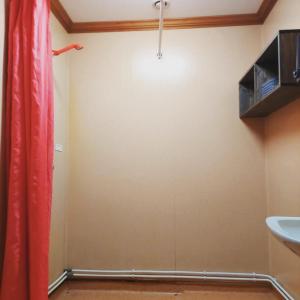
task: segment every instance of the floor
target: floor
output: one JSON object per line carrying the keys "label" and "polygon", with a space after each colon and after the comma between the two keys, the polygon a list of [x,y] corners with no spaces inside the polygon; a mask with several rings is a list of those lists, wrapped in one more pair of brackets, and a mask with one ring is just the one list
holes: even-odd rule
{"label": "floor", "polygon": [[252,286],[246,285],[238,287],[209,285],[205,285],[181,283],[153,283],[149,282],[141,283],[128,282],[90,281],[71,281],[66,283],[60,289],[50,296],[50,300],[136,300],[218,300],[277,300],[282,299],[270,287],[262,286]]}

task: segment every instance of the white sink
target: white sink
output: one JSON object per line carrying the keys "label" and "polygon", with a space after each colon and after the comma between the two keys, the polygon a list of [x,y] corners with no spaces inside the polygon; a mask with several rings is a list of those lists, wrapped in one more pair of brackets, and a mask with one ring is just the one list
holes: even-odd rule
{"label": "white sink", "polygon": [[275,216],[271,217],[268,217],[266,220],[267,225],[274,235],[283,243],[295,253],[300,256],[300,217],[286,217]]}

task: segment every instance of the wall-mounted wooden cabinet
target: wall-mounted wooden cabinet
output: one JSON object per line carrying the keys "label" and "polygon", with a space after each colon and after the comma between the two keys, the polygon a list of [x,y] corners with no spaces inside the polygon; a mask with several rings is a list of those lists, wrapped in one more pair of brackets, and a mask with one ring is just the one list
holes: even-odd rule
{"label": "wall-mounted wooden cabinet", "polygon": [[300,97],[300,87],[292,73],[296,70],[297,50],[300,34],[300,30],[281,30],[276,37],[260,56],[255,63],[239,82],[240,104],[240,117],[264,117],[290,102]]}

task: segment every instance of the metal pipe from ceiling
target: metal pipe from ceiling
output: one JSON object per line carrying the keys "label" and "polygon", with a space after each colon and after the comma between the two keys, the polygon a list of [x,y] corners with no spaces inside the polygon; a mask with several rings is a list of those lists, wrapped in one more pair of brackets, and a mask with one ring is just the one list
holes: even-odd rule
{"label": "metal pipe from ceiling", "polygon": [[158,54],[157,52],[158,59],[162,59],[163,54],[162,53],[162,38],[163,34],[164,20],[164,12],[165,2],[164,0],[160,0],[160,5],[159,10],[160,8],[159,21],[159,37],[158,50]]}

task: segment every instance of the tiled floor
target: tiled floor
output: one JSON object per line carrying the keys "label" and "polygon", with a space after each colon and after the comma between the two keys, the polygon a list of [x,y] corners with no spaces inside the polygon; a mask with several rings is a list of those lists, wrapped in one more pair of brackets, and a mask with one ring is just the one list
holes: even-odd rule
{"label": "tiled floor", "polygon": [[214,285],[208,286],[201,286],[193,284],[163,283],[148,283],[116,282],[98,282],[92,281],[88,282],[84,281],[67,282],[66,284],[50,297],[50,300],[134,300],[218,300],[277,300],[281,298],[273,292],[271,288],[260,286],[262,287],[254,287],[246,286],[240,287],[218,286]]}

